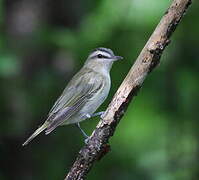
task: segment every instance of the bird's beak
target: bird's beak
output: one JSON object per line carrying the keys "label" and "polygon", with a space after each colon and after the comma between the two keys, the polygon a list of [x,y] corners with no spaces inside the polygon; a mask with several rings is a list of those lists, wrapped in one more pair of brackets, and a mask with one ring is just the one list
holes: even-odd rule
{"label": "bird's beak", "polygon": [[114,56],[113,58],[115,61],[120,60],[124,59],[123,58],[122,56]]}

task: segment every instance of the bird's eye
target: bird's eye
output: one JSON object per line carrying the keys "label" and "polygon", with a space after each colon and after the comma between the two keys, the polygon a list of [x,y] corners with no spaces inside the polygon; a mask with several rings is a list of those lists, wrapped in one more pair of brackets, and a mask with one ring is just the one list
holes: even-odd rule
{"label": "bird's eye", "polygon": [[103,55],[102,54],[98,54],[97,57],[99,58],[103,58]]}

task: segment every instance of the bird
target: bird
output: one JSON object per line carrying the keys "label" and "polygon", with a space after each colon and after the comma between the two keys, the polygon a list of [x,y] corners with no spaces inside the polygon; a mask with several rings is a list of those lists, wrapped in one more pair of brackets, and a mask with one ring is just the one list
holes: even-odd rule
{"label": "bird", "polygon": [[88,56],[83,66],[72,78],[69,82],[61,95],[57,100],[53,106],[48,114],[46,121],[21,145],[25,146],[44,130],[46,135],[52,132],[56,127],[71,124],[76,124],[80,129],[82,133],[85,137],[88,137],[84,131],[80,128],[80,122],[95,116],[103,115],[104,112],[95,113],[99,106],[104,102],[108,95],[111,87],[111,83],[110,72],[112,66],[115,61],[123,59],[123,57],[115,55],[112,50],[104,47],[100,47],[93,50]]}

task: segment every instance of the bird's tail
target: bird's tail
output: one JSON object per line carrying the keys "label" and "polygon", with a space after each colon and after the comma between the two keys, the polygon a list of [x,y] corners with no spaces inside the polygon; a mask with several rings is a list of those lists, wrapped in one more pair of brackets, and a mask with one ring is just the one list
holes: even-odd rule
{"label": "bird's tail", "polygon": [[30,141],[31,141],[38,135],[48,127],[49,123],[50,122],[46,122],[34,132],[22,145],[23,146],[27,145]]}

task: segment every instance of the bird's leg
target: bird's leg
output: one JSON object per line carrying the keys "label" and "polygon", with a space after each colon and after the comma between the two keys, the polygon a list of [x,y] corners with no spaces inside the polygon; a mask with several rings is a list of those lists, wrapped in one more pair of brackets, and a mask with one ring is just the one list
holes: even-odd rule
{"label": "bird's leg", "polygon": [[[88,114],[86,114],[83,116],[81,117],[87,119],[88,117],[88,119],[92,117],[100,116],[102,119],[103,114],[104,116],[104,111],[100,112],[94,113],[92,115]],[[85,138],[85,144],[87,144],[89,139],[89,136],[85,133],[81,127],[79,122],[75,124],[78,126],[76,127],[78,127]]]}
{"label": "bird's leg", "polygon": [[75,124],[77,125],[77,126],[80,130],[82,134],[86,139],[90,137],[85,133],[81,127],[79,122]]}

